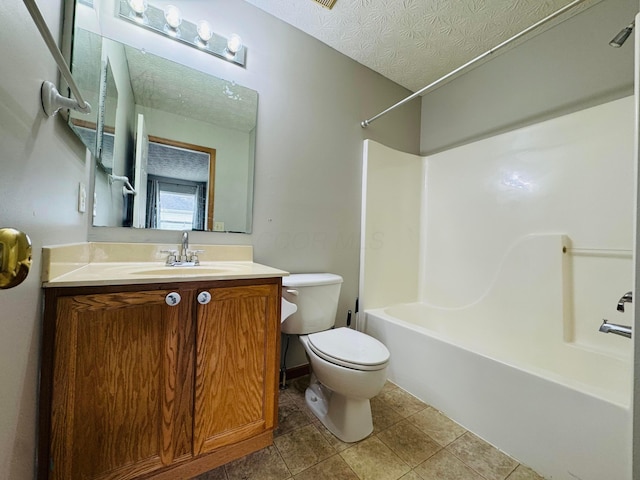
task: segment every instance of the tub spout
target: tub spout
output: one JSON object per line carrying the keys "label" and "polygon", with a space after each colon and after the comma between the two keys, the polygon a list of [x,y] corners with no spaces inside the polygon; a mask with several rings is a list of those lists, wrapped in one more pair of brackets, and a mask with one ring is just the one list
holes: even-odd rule
{"label": "tub spout", "polygon": [[603,320],[603,322],[599,329],[600,332],[607,333],[612,333],[630,338],[632,337],[632,326],[626,326],[610,323],[609,324],[607,320]]}
{"label": "tub spout", "polygon": [[632,301],[632,293],[633,292],[629,291],[622,296],[618,302],[617,306],[617,310],[620,312],[624,312],[625,310],[625,303],[631,303]]}

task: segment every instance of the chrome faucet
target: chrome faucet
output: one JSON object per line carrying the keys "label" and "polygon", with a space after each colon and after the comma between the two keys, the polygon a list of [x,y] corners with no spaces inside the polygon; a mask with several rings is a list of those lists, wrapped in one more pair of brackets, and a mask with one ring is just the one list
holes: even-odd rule
{"label": "chrome faucet", "polygon": [[180,253],[176,250],[163,250],[160,252],[169,254],[164,265],[174,267],[178,266],[185,267],[196,266],[200,265],[198,254],[205,252],[202,250],[190,250],[189,245],[189,238],[188,231],[183,231],[181,237],[181,242]]}
{"label": "chrome faucet", "polygon": [[181,262],[186,262],[188,261],[189,249],[189,243],[188,230],[187,232],[186,230],[182,232],[180,257],[179,258]]}
{"label": "chrome faucet", "polygon": [[600,332],[607,333],[612,333],[623,336],[628,338],[632,337],[632,326],[626,326],[610,323],[609,324],[607,320],[603,320],[603,322],[599,329]]}
{"label": "chrome faucet", "polygon": [[633,295],[631,291],[629,291],[622,296],[618,302],[617,307],[617,311],[622,312],[626,311],[625,310],[625,303],[631,303],[632,301],[632,295]]}

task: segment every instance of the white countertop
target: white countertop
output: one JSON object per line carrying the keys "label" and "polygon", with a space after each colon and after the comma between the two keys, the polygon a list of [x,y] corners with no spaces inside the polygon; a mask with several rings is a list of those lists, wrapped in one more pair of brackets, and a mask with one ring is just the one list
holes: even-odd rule
{"label": "white countertop", "polygon": [[[252,262],[252,246],[206,246],[198,245],[196,248],[206,250],[200,256],[200,266],[166,266],[162,258],[167,255],[158,253],[167,246],[154,244],[99,244],[86,243],[43,248],[43,270],[42,275],[43,287],[92,286],[161,283],[214,280],[228,280],[281,277],[287,276],[289,272]],[[132,253],[134,257],[140,258],[144,261],[131,261]],[[216,258],[221,260],[205,260],[205,258]]]}

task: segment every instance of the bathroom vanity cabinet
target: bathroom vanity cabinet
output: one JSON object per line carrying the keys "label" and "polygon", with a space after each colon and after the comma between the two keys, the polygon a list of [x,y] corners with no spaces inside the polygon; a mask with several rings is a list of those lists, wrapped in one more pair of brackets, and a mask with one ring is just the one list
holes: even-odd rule
{"label": "bathroom vanity cabinet", "polygon": [[80,479],[189,478],[270,444],[277,419],[277,377],[279,358],[281,278],[178,282],[174,283],[112,286],[59,287],[45,289],[45,306],[41,382],[40,434],[38,458],[38,479]]}

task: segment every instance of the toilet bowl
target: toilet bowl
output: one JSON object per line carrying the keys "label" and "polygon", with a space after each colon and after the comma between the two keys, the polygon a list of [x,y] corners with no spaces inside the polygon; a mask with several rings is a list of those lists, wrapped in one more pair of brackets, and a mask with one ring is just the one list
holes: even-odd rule
{"label": "toilet bowl", "polygon": [[353,442],[361,440],[373,432],[373,425],[369,400],[380,392],[386,381],[386,372],[390,354],[384,345],[372,337],[348,328],[339,328],[300,337],[310,362],[312,374],[309,387],[305,393],[306,403],[327,429],[344,442]]}
{"label": "toilet bowl", "polygon": [[296,274],[283,278],[283,298],[297,305],[297,311],[282,321],[283,333],[297,334],[307,354],[311,369],[310,384],[305,393],[305,399],[309,408],[328,430],[344,442],[355,442],[371,434],[373,427],[369,400],[380,392],[385,383],[390,354],[386,347],[379,341],[361,332],[346,327],[333,329],[342,278],[331,274]]}

